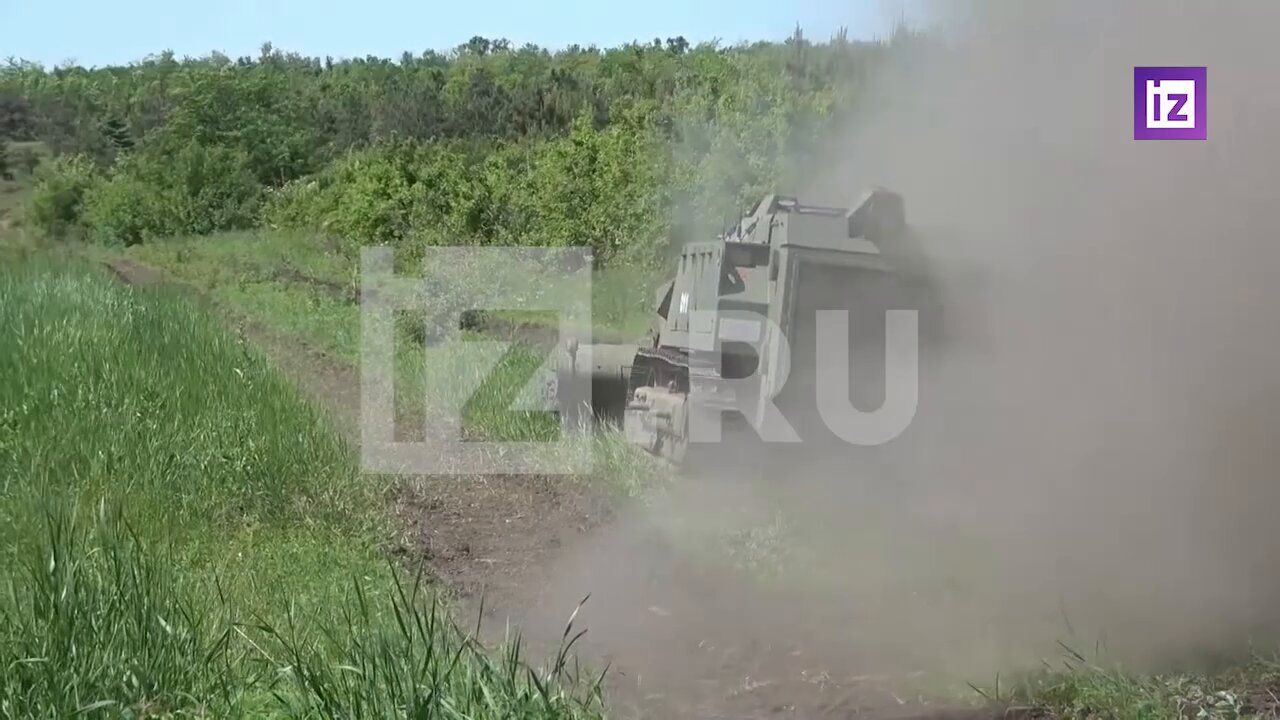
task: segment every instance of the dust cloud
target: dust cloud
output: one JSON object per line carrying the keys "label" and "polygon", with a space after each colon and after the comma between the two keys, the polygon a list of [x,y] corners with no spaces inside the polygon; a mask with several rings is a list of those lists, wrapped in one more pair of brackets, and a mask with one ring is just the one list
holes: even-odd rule
{"label": "dust cloud", "polygon": [[[903,55],[832,153],[840,166],[800,194],[813,202],[846,204],[871,182],[899,191],[939,292],[944,342],[923,357],[920,409],[913,427],[887,446],[779,463],[771,447],[746,464],[770,463],[763,483],[690,477],[664,504],[612,528],[589,552],[566,558],[551,605],[594,591],[581,620],[613,656],[694,684],[718,675],[740,685],[829,671],[834,679],[916,670],[947,673],[979,682],[1062,655],[1058,642],[1145,670],[1244,652],[1250,642],[1273,642],[1280,619],[1280,534],[1275,530],[1280,452],[1280,242],[1277,122],[1280,98],[1270,82],[1280,67],[1280,4],[1261,2],[1096,2],[941,2],[933,10],[941,34]],[[1132,68],[1136,65],[1208,66],[1208,141],[1138,141],[1132,139]],[[782,566],[774,586],[749,591],[704,569],[674,572],[713,541],[689,540],[690,526],[750,538],[738,545]],[[761,668],[726,649],[788,659]]]}
{"label": "dust cloud", "polygon": [[[882,89],[883,109],[848,135],[845,171],[814,190],[841,193],[871,181],[902,191],[923,250],[941,284],[946,345],[924,383],[916,437],[903,437],[894,462],[936,516],[995,541],[990,561],[1004,568],[991,590],[1023,604],[1060,603],[1062,625],[1088,637],[1106,637],[1114,654],[1138,663],[1229,648],[1278,621],[1280,536],[1273,531],[1280,410],[1276,408],[1280,341],[1273,310],[1280,306],[1278,239],[1275,124],[1280,98],[1264,90],[1280,59],[1268,29],[1280,21],[1277,4],[1165,2],[939,3],[944,43],[914,56]],[[1208,141],[1133,141],[1132,137],[1132,67],[1143,65],[1208,66]]]}

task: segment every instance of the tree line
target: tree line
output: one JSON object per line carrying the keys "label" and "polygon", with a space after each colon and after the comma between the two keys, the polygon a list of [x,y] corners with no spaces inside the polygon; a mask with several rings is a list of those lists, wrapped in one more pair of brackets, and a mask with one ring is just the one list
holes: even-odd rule
{"label": "tree line", "polygon": [[753,195],[786,186],[821,157],[822,144],[839,120],[866,108],[869,80],[890,55],[916,39],[903,29],[886,41],[852,41],[842,32],[825,42],[812,42],[798,29],[786,42],[692,45],[680,37],[604,49],[574,46],[558,51],[478,37],[451,51],[339,60],[301,56],[264,45],[257,57],[177,58],[169,51],[123,67],[48,67],[12,60],[0,72],[0,137],[45,141],[55,157],[37,170],[38,182],[27,217],[43,232],[129,245],[168,235],[197,235],[262,226],[330,233],[349,248],[381,242],[411,249],[433,243],[481,243],[591,246],[601,262],[652,262],[666,245],[707,231]]}

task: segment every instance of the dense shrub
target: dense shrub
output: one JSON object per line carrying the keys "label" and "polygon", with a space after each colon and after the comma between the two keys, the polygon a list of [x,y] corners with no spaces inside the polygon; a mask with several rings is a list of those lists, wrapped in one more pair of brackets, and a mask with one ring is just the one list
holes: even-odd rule
{"label": "dense shrub", "polygon": [[516,215],[503,211],[514,198],[508,187],[524,173],[520,167],[507,162],[525,151],[516,145],[498,145],[483,154],[473,153],[453,142],[383,142],[363,150],[351,152],[315,176],[290,183],[271,194],[264,216],[271,226],[318,229],[342,239],[345,248],[353,252],[366,245],[389,245],[404,249],[430,244],[486,243],[524,234]]}
{"label": "dense shrub", "polygon": [[353,252],[366,245],[401,245],[412,233],[414,216],[431,214],[432,209],[446,216],[453,204],[448,200],[432,202],[430,197],[457,193],[461,172],[449,178],[448,168],[453,159],[447,150],[410,143],[391,143],[349,153],[317,176],[289,183],[271,195],[265,213],[268,224],[279,227],[298,227],[319,229],[340,238],[347,249]]}
{"label": "dense shrub", "polygon": [[652,129],[639,124],[618,124],[598,131],[584,115],[567,136],[538,143],[498,143],[482,154],[469,152],[453,143],[384,143],[344,157],[318,176],[293,182],[272,194],[265,216],[273,226],[315,228],[337,236],[351,252],[364,245],[389,245],[408,250],[434,244],[479,244],[589,247],[602,262],[623,256],[634,260],[650,256],[667,237],[666,200],[670,162],[666,148]]}
{"label": "dense shrub", "polygon": [[0,137],[5,137],[17,140],[27,140],[31,139],[33,120],[30,105],[23,96],[12,88],[0,88]]}
{"label": "dense shrub", "polygon": [[102,180],[92,162],[82,155],[60,156],[39,167],[36,174],[36,181],[27,215],[31,224],[44,233],[52,237],[60,237],[80,227],[81,214],[86,195]]}
{"label": "dense shrub", "polygon": [[41,157],[35,150],[28,146],[21,146],[11,153],[13,160],[13,164],[28,175],[33,175],[36,169],[41,164]]}
{"label": "dense shrub", "polygon": [[250,160],[244,152],[233,148],[187,143],[169,152],[161,145],[127,157],[118,164],[107,181],[95,186],[85,198],[84,220],[98,239],[112,243],[135,244],[149,238],[182,234],[204,234],[219,230],[248,228],[256,224],[261,190],[251,169]]}
{"label": "dense shrub", "polygon": [[576,123],[568,136],[546,144],[540,153],[533,174],[532,193],[535,236],[542,245],[590,247],[600,262],[626,258],[635,261],[650,258],[668,235],[669,218],[667,193],[671,190],[671,165],[669,153],[642,118],[611,126],[596,132],[583,118]]}
{"label": "dense shrub", "polygon": [[164,206],[164,199],[154,186],[128,174],[119,173],[95,187],[86,200],[84,219],[94,237],[108,243],[129,245],[138,243],[147,238],[166,235],[172,224],[165,221],[171,214],[170,209]]}

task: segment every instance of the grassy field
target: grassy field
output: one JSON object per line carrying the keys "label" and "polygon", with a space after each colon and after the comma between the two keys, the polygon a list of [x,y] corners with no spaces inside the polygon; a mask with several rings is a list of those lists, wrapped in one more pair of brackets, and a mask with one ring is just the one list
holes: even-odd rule
{"label": "grassy field", "polygon": [[566,677],[565,655],[539,675],[522,665],[518,645],[490,655],[457,629],[421,580],[387,565],[377,544],[386,535],[379,487],[356,472],[351,451],[317,412],[255,350],[225,331],[218,320],[170,292],[124,287],[98,270],[6,254],[0,277],[0,332],[10,340],[0,345],[0,567],[8,584],[0,606],[0,715],[170,716],[180,714],[235,716],[596,717],[598,699]]}

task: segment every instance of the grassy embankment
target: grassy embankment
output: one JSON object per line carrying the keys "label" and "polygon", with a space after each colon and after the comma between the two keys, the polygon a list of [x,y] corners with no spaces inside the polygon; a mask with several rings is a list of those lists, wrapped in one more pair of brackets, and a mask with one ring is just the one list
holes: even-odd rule
{"label": "grassy embankment", "polygon": [[47,263],[9,250],[0,275],[0,480],[0,561],[8,588],[0,601],[0,711],[7,716],[199,714],[218,716],[358,716],[408,713],[420,717],[596,717],[599,709],[584,690],[573,690],[561,666],[539,676],[522,667],[517,646],[493,656],[466,638],[434,604],[434,592],[386,565],[377,544],[385,534],[378,487],[357,474],[350,449],[259,353],[225,331],[220,322],[171,292],[124,287],[97,270]]}

